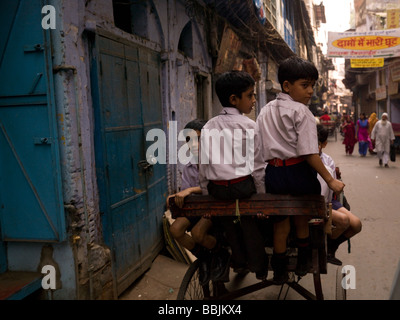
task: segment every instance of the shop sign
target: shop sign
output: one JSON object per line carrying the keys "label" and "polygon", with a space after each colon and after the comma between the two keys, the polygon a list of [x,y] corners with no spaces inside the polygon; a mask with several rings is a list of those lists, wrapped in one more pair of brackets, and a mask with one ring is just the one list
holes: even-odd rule
{"label": "shop sign", "polygon": [[238,36],[234,32],[233,30],[228,27],[225,27],[222,38],[220,46],[217,60],[215,70],[215,74],[220,74],[225,72],[230,71],[235,68],[237,68],[238,63],[237,59],[239,55],[239,51],[241,46],[241,42]]}
{"label": "shop sign", "polygon": [[370,68],[383,67],[384,65],[384,58],[375,58],[373,59],[351,59],[351,68]]}
{"label": "shop sign", "polygon": [[377,102],[378,100],[382,100],[386,99],[387,95],[387,93],[386,86],[380,86],[382,87],[377,87],[375,91],[376,98]]}
{"label": "shop sign", "polygon": [[348,59],[369,58],[367,59],[376,58],[387,58],[400,56],[400,28],[396,29],[384,30],[378,30],[366,32],[328,32],[328,57],[333,58],[344,58]]}

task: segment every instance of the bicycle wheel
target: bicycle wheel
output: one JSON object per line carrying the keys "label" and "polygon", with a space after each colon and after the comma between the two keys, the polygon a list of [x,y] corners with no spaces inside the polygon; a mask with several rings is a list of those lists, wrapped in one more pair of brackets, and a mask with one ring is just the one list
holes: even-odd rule
{"label": "bicycle wheel", "polygon": [[208,285],[201,286],[199,280],[199,270],[200,262],[197,258],[190,266],[184,276],[177,296],[177,300],[201,300],[206,299],[210,297],[210,292],[212,292],[212,284],[211,280]]}

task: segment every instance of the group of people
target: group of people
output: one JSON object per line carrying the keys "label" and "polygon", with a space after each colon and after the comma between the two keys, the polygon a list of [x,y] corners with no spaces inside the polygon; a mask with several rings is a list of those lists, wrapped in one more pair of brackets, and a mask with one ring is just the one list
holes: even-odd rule
{"label": "group of people", "polygon": [[372,154],[376,153],[379,159],[379,165],[382,166],[389,167],[388,162],[389,162],[390,146],[394,144],[395,138],[392,126],[388,119],[388,113],[383,113],[379,121],[376,114],[374,111],[368,119],[364,113],[361,113],[359,119],[354,123],[349,115],[344,115],[341,127],[344,137],[343,143],[345,146],[346,155],[353,155],[354,147],[358,141],[360,156],[365,157],[368,151]]}
{"label": "group of people", "polygon": [[[182,190],[174,195],[177,206],[183,206],[185,196],[194,193],[212,196],[217,199],[230,200],[247,198],[256,193],[303,195],[315,194],[326,196],[326,202],[333,202],[343,190],[345,185],[336,175],[336,169],[323,161],[328,157],[321,151],[327,142],[323,132],[317,127],[315,119],[307,105],[313,93],[313,87],[319,76],[314,64],[298,57],[290,57],[279,64],[278,77],[282,90],[275,99],[264,106],[255,122],[246,116],[255,106],[255,81],[248,73],[241,71],[226,72],[216,80],[215,91],[224,109],[218,115],[208,121],[196,120],[189,122],[185,128],[192,129],[193,134],[186,139],[195,161],[186,165],[182,173]],[[203,261],[199,280],[204,284],[209,280],[218,281],[227,281],[230,265],[238,274],[245,274],[250,271],[255,273],[257,279],[266,280],[268,272],[269,258],[265,252],[264,235],[260,226],[266,217],[241,216],[239,221],[234,217],[213,217],[205,216],[193,218],[178,217],[171,226],[171,233],[182,245]],[[309,270],[312,264],[312,254],[307,216],[274,216],[268,218],[268,223],[273,223],[273,253],[271,259],[271,264],[273,271],[273,280],[277,285],[286,282],[288,278],[287,266],[288,262],[287,249],[288,237],[292,227],[298,251],[297,263],[295,273],[299,276],[304,276]],[[336,232],[332,233],[328,248],[332,263],[342,264],[335,256],[335,251],[340,244],[361,230],[361,223],[357,218],[336,201],[333,217]],[[232,132],[231,137],[238,137],[236,131],[242,132],[241,139],[230,144],[220,144],[220,150],[210,145],[208,132],[214,130],[220,133]],[[210,230],[217,225],[224,231],[225,238],[231,249],[231,256]],[[236,153],[249,153],[245,161],[240,161],[231,155]],[[208,155],[207,161],[200,160],[199,153]],[[230,145],[234,149],[227,153],[223,149]],[[218,153],[218,161],[208,161],[214,159],[212,153]],[[191,229],[191,237],[185,232]],[[220,267],[226,265],[228,269]]]}

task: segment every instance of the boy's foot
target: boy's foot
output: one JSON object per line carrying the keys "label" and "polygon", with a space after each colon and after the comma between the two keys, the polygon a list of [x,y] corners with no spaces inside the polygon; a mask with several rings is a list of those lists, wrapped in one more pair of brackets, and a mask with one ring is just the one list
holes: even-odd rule
{"label": "boy's foot", "polygon": [[274,272],[273,280],[274,284],[279,285],[284,284],[289,278],[287,270],[288,256],[287,258],[286,253],[281,253],[277,254],[273,253],[271,260],[271,266]]}
{"label": "boy's foot", "polygon": [[211,254],[207,254],[209,255],[203,253],[201,257],[199,259],[200,263],[199,270],[199,281],[200,285],[204,286],[207,285],[210,280],[211,257]]}
{"label": "boy's foot", "polygon": [[210,273],[210,277],[212,281],[217,281],[228,282],[229,280],[230,259],[230,255],[228,251],[226,249],[222,248],[215,252],[214,251],[213,257],[211,263]]}
{"label": "boy's foot", "polygon": [[327,262],[332,264],[335,265],[341,266],[342,265],[342,261],[336,258],[335,255],[335,254],[328,253],[327,256]]}
{"label": "boy's foot", "polygon": [[311,256],[312,254],[310,246],[305,248],[301,248],[301,250],[298,250],[297,264],[296,265],[295,274],[302,277],[306,275],[312,266],[312,258]]}
{"label": "boy's foot", "polygon": [[382,164],[382,159],[379,159],[379,165],[382,166],[383,162]]}
{"label": "boy's foot", "polygon": [[256,278],[259,280],[263,281],[267,279],[268,274],[268,270],[266,269],[267,270],[263,271],[256,272]]}
{"label": "boy's foot", "polygon": [[237,273],[239,276],[243,277],[249,273],[251,271],[245,266],[241,266],[243,267],[233,267],[233,272]]}
{"label": "boy's foot", "polygon": [[272,281],[275,285],[281,285],[287,282],[289,278],[287,271],[280,272],[278,271],[274,271],[274,275]]}
{"label": "boy's foot", "polygon": [[388,168],[389,167],[388,164],[385,164],[385,167]]}

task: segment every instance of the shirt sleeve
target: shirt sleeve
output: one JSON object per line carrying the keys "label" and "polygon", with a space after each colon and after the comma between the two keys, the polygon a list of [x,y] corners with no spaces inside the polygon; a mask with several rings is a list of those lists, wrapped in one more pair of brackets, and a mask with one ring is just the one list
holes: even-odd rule
{"label": "shirt sleeve", "polygon": [[265,168],[266,164],[264,160],[263,149],[261,138],[261,137],[258,130],[258,126],[256,125],[254,140],[254,170],[252,174],[254,182],[256,187],[257,193],[264,193],[266,192],[265,183]]}
{"label": "shirt sleeve", "polygon": [[316,124],[314,117],[310,111],[308,112],[301,111],[296,114],[295,126],[296,128],[298,138],[297,145],[297,155],[299,156],[311,154],[319,154],[318,145],[318,140]]}
{"label": "shirt sleeve", "polygon": [[188,165],[186,165],[182,171],[182,177],[181,190],[183,190],[187,189],[191,187],[195,187],[199,186],[199,174],[196,168],[192,166]]}

